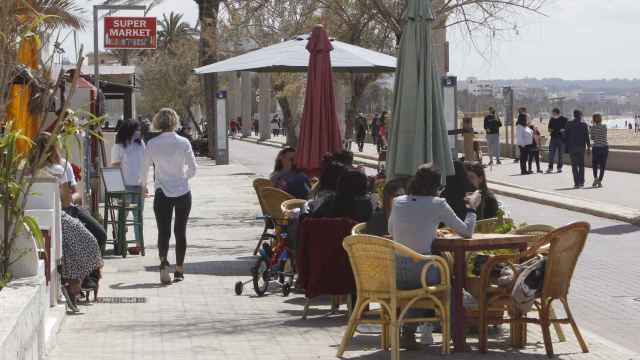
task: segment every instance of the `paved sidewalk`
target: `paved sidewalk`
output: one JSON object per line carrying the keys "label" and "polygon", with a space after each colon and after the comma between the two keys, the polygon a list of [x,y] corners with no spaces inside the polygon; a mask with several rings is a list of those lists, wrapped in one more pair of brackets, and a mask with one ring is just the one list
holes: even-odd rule
{"label": "paved sidewalk", "polygon": [[[249,256],[262,229],[261,224],[255,221],[258,205],[251,186],[252,174],[246,167],[236,164],[216,168],[210,161],[200,161],[199,173],[193,182],[193,210],[189,227],[186,280],[166,287],[159,284],[155,238],[155,222],[152,211],[146,211],[147,257],[107,258],[99,297],[122,303],[97,303],[81,307],[82,314],[66,318],[57,337],[56,344],[48,358],[52,360],[101,359],[127,360],[132,359],[333,359],[346,324],[344,312],[334,316],[325,316],[330,308],[326,301],[318,301],[321,305],[313,308],[309,320],[301,320],[304,298],[296,293],[285,299],[278,293],[256,299],[249,284],[241,297],[233,293],[234,282],[247,279],[253,257]],[[561,359],[640,359],[639,355],[619,347],[585,331],[591,353],[582,355],[567,326],[568,343],[554,343],[554,348]],[[492,353],[483,356],[475,352],[451,355],[449,359],[546,359],[539,331],[531,325],[528,346],[518,353],[501,346],[502,342],[492,343]],[[346,354],[346,358],[389,359],[389,354],[376,350],[377,339],[375,335],[359,334]],[[438,347],[432,347],[422,352],[403,352],[402,359],[415,359],[438,355]],[[139,303],[126,303],[135,300],[144,301]],[[151,209],[149,198],[146,209]]]}
{"label": "paved sidewalk", "polygon": [[[594,189],[589,186],[593,178],[591,168],[586,168],[587,187],[580,189],[574,189],[570,165],[564,164],[563,173],[520,175],[519,163],[515,163],[513,159],[505,158],[502,164],[493,166],[486,170],[490,187],[498,194],[581,212],[640,225],[640,174],[607,171],[603,184],[604,188]],[[354,142],[351,148],[355,155],[357,162],[373,167],[377,165],[377,154],[375,145],[366,143],[363,152],[359,153]],[[263,143],[272,146],[282,146],[286,139],[282,135]],[[544,172],[548,167],[547,163],[541,163],[541,168]],[[249,138],[249,141],[257,141],[257,138]],[[484,163],[488,163],[487,157]]]}

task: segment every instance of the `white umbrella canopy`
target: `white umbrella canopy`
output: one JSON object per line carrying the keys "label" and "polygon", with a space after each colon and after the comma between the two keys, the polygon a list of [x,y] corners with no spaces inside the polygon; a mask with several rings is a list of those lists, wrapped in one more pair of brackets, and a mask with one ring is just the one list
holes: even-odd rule
{"label": "white umbrella canopy", "polygon": [[[239,71],[264,72],[306,72],[309,64],[309,53],[306,48],[310,35],[301,35],[291,40],[279,43],[212,64],[194,69],[195,74],[217,73]],[[397,61],[395,57],[335,40],[330,41],[334,49],[331,53],[332,71],[337,72],[393,72],[396,68]]]}

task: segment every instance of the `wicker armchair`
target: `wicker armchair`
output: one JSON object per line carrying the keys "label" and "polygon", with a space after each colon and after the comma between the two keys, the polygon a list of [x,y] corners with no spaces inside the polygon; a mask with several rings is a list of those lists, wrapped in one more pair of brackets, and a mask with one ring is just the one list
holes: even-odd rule
{"label": "wicker armchair", "polygon": [[360,223],[353,227],[351,235],[364,235],[366,230],[366,223]]}
{"label": "wicker armchair", "polygon": [[265,215],[273,222],[275,230],[275,234],[273,238],[277,238],[283,225],[286,225],[286,219],[282,210],[282,203],[295,198],[293,196],[279,189],[271,187],[266,187],[261,190],[261,197],[263,201]]}
{"label": "wicker armchair", "polygon": [[258,178],[253,181],[253,187],[255,191],[261,208],[262,216],[264,220],[264,228],[263,232],[260,237],[256,247],[254,251],[253,255],[256,255],[263,240],[270,237],[269,230],[273,230],[275,227],[275,225],[271,219],[266,214],[264,203],[261,194],[262,189],[273,186],[272,182],[268,179]]}
{"label": "wicker armchair", "polygon": [[[548,242],[544,239],[547,234],[555,230],[555,228],[551,226],[547,225],[528,225],[512,231],[514,234],[523,235],[536,235],[529,244],[532,247],[538,247],[540,252],[548,251]],[[540,246],[538,245],[544,245],[540,242],[546,243],[547,245],[546,247]]]}
{"label": "wicker armchair", "polygon": [[[399,330],[402,325],[408,323],[441,322],[443,334],[442,353],[447,355],[450,350],[450,310],[449,306],[450,280],[449,269],[445,260],[438,256],[422,256],[404,246],[387,239],[367,235],[349,236],[342,243],[349,256],[355,278],[357,291],[357,301],[336,356],[341,357],[353,336],[358,325],[365,323],[381,324],[383,328],[382,337],[382,346],[386,351],[391,345],[392,359],[399,360]],[[406,256],[418,261],[428,261],[421,273],[422,288],[408,291],[398,290],[396,284],[396,255]],[[405,318],[409,308],[433,309],[437,311],[435,317],[421,318]],[[426,282],[427,269],[435,266],[440,272],[441,281],[438,285],[428,286]],[[373,319],[365,319],[363,316],[370,303],[380,304],[379,316]]]}
{"label": "wicker armchair", "polygon": [[[539,324],[542,328],[546,352],[549,357],[553,356],[553,350],[550,332],[550,324],[571,324],[576,337],[583,352],[587,353],[588,349],[570,310],[567,298],[572,277],[578,258],[584,247],[590,228],[588,223],[580,222],[563,227],[547,234],[537,246],[530,247],[526,252],[513,255],[497,256],[491,259],[484,265],[481,275],[481,293],[479,297],[480,319],[480,352],[487,352],[487,328],[490,323],[532,323]],[[535,307],[538,312],[538,318],[529,318],[518,310],[511,297],[512,288],[501,288],[490,284],[491,273],[496,264],[507,264],[512,266],[523,259],[531,258],[539,253],[540,247],[549,243],[543,288],[541,294],[536,300]],[[559,300],[563,305],[567,318],[563,319],[556,319],[552,312],[552,304],[553,300]],[[510,319],[501,319],[489,318],[488,314],[492,311],[503,311],[508,310],[511,315]],[[521,345],[522,340],[526,339],[526,333],[512,335],[514,339],[514,345]],[[515,278],[519,275],[514,268]]]}
{"label": "wicker armchair", "polygon": [[478,233],[494,233],[498,227],[504,224],[508,223],[513,224],[513,220],[508,218],[501,218],[493,218],[482,220],[476,221],[475,232]]}

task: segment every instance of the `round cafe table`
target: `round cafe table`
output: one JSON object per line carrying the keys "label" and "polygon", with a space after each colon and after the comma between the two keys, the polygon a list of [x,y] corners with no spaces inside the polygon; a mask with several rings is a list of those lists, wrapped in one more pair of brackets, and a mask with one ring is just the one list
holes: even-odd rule
{"label": "round cafe table", "polygon": [[[452,323],[452,334],[455,352],[464,352],[466,349],[466,339],[465,335],[466,315],[463,303],[463,291],[465,287],[466,269],[466,253],[470,251],[476,251],[502,249],[511,249],[521,251],[526,251],[528,242],[534,236],[526,235],[502,234],[474,234],[473,238],[467,239],[463,238],[457,235],[450,235],[436,238],[432,245],[432,253],[451,252],[454,257],[454,262],[451,303]],[[520,324],[513,324],[512,343],[516,346],[522,346],[523,339],[524,325]]]}

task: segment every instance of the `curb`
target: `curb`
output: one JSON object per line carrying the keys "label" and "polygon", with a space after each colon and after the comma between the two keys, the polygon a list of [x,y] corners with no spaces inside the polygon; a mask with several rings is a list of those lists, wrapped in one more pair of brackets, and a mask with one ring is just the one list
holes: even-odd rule
{"label": "curb", "polygon": [[[635,225],[640,225],[640,210],[631,208],[564,196],[557,195],[551,193],[527,189],[513,184],[495,181],[488,181],[490,187],[493,192],[500,195],[571,211],[579,212],[603,218],[629,223]],[[362,156],[358,154],[354,154],[354,163],[366,167],[377,169],[378,163],[369,156]],[[255,139],[245,138],[237,140],[279,148],[283,148],[284,144],[271,141],[267,141],[261,142]]]}

